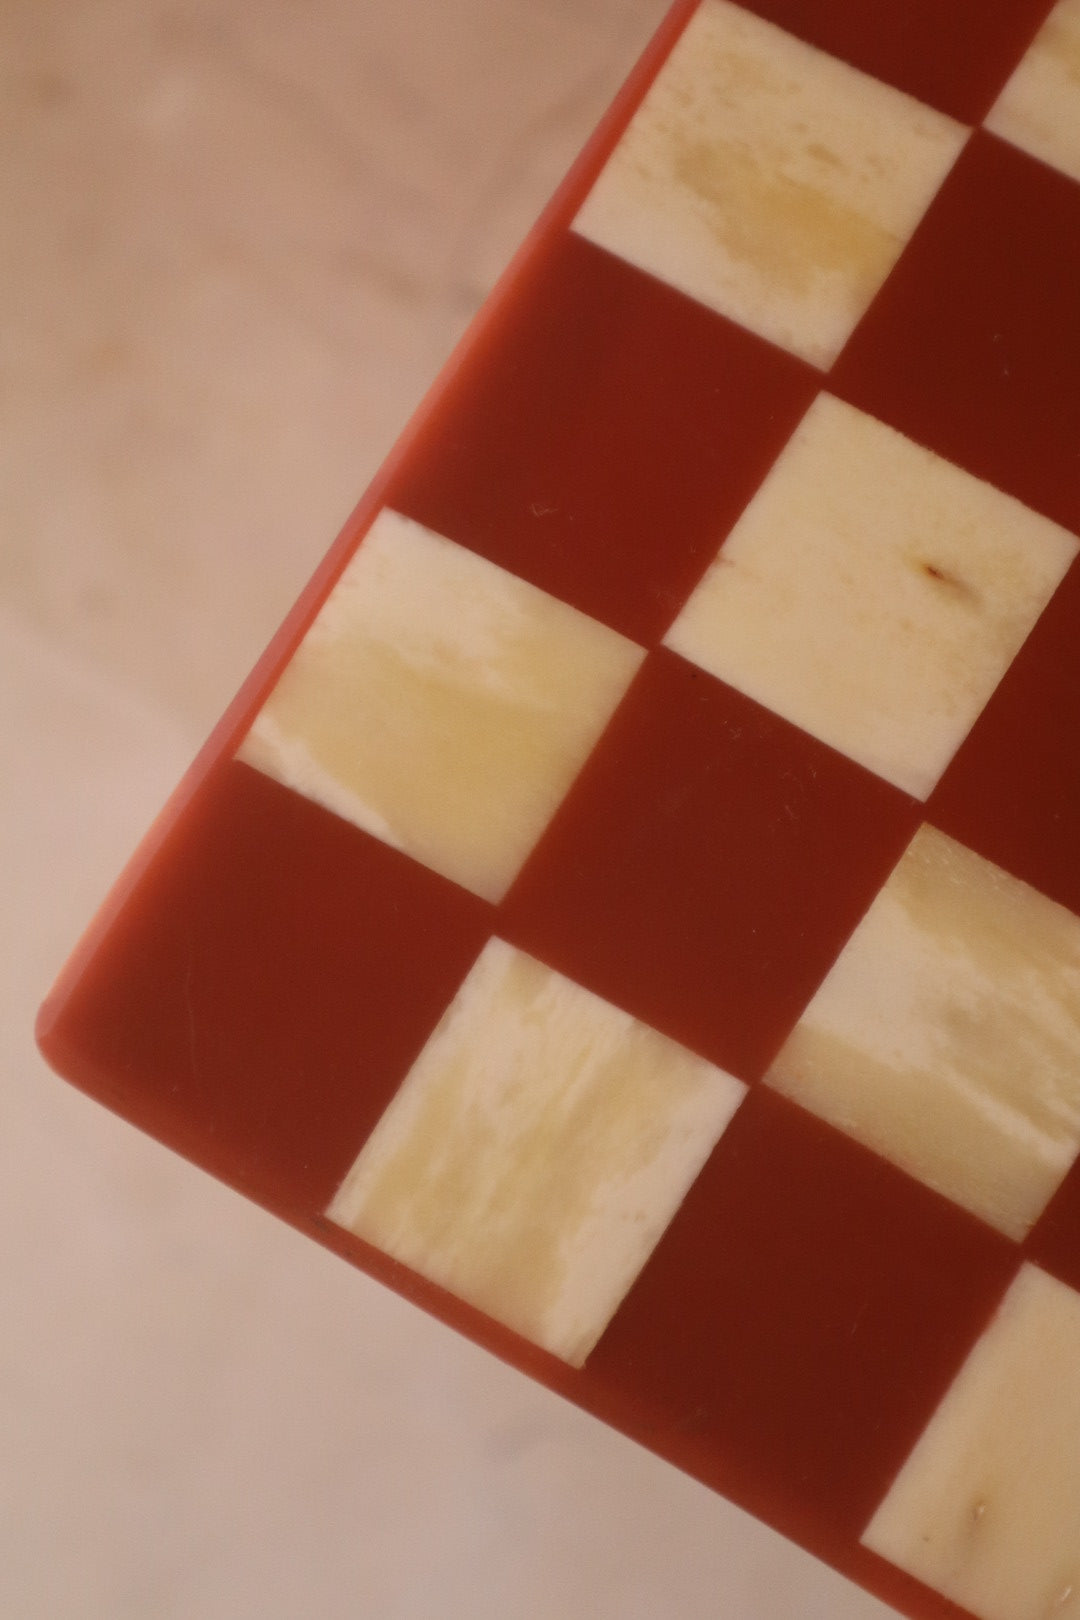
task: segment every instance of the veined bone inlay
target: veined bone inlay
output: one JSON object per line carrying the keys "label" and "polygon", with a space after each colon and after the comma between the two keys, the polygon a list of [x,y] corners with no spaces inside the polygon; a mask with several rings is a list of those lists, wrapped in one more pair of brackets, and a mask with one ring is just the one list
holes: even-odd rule
{"label": "veined bone inlay", "polygon": [[1080,1149],[1080,919],[928,825],[923,827],[865,916],[774,1062],[767,1082],[1013,1238],[1022,1240],[1061,1182]]}
{"label": "veined bone inlay", "polygon": [[239,757],[485,898],[499,899],[545,827],[643,659],[644,651],[620,635],[494,564],[392,512],[384,509],[331,594],[241,747]]}
{"label": "veined bone inlay", "polygon": [[965,142],[966,128],[810,46],[725,0],[705,0],[682,36],[575,221],[578,232],[822,368],[829,365],[884,280]]}
{"label": "veined bone inlay", "polygon": [[644,1263],[745,1093],[740,1082],[497,938],[489,944],[353,1167],[329,1211],[335,1221],[574,1365],[581,1364]]}

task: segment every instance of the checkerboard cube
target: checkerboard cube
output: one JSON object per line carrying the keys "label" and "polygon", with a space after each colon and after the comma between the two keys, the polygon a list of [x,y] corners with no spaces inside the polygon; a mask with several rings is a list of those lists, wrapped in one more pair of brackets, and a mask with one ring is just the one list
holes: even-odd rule
{"label": "checkerboard cube", "polygon": [[339,542],[330,562],[157,823],[41,1013],[40,1043],[62,1073],[195,1161],[918,1619],[1051,1620],[1080,1610],[1080,679],[1080,77],[1080,0],[680,0]]}

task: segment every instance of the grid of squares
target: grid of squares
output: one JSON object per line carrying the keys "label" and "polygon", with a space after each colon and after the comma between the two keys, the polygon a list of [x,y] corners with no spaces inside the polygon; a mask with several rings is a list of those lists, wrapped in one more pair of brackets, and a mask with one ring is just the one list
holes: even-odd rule
{"label": "grid of squares", "polygon": [[[970,1210],[982,1230],[1021,1243],[1063,1181],[1080,1145],[1080,1104],[1072,1079],[1080,1041],[1080,922],[1060,904],[919,820],[917,801],[929,799],[1070,572],[1078,541],[1055,519],[842,397],[821,391],[737,514],[716,494],[715,561],[636,587],[668,606],[665,657],[655,619],[640,639],[655,646],[640,672],[626,660],[604,698],[603,721],[545,799],[543,816],[498,879],[465,884],[502,904],[504,942],[493,937],[414,1063],[329,1208],[332,1219],[572,1364],[612,1372],[626,1331],[640,1368],[641,1302],[662,1321],[650,1280],[679,1274],[669,1256],[709,1186],[734,1186],[724,1169],[729,1123],[749,1079],[786,1095],[833,1127],[897,1166],[901,1199],[925,1182],[931,1211]],[[578,218],[576,230],[821,367],[834,360],[900,249],[855,292],[816,294],[783,332],[756,313],[753,288],[704,289],[682,265],[648,263],[618,232],[650,210],[626,191],[627,172],[648,172],[632,128]],[[789,98],[805,126],[805,88],[858,98],[868,86],[729,5],[706,0],[657,83],[674,105],[701,119],[692,79],[703,60],[738,59],[733,75]],[[610,1110],[595,1095],[628,1030],[673,1061],[684,1082]],[[936,168],[904,219],[902,248],[963,146],[967,131],[917,120],[905,132],[936,147]],[[821,1475],[857,1531],[896,1470],[896,1445],[859,1490]],[[425,476],[423,454],[401,500],[414,514],[469,505]],[[988,1247],[990,1287],[961,1333],[965,1352],[1009,1272],[1011,1248]],[[645,1119],[651,1153],[668,1154],[667,1171],[643,1197],[637,1130]],[[552,578],[542,550],[522,544],[513,566],[523,577]],[[654,942],[683,933],[669,988]],[[671,128],[655,86],[636,122]],[[758,116],[732,95],[736,150]],[[427,547],[432,532],[385,512],[382,519]],[[490,556],[495,540],[464,520],[465,543]],[[752,820],[768,828],[768,861],[755,867]],[[620,617],[597,592],[588,602],[596,627]],[[656,1400],[672,1364],[667,1344],[647,1397]],[[779,1161],[784,1127],[772,1117],[765,1155]],[[676,1124],[688,1078],[697,1122]],[[789,75],[781,89],[762,70],[762,52]],[[763,1423],[748,1442],[760,1485]],[[630,1248],[613,1237],[635,1205]],[[585,1163],[568,1150],[578,1131],[591,1146]],[[875,109],[912,113],[871,89]],[[378,822],[346,808],[360,827],[384,837]],[[872,1409],[881,1433],[884,1394],[876,1389]],[[724,1010],[712,1026],[700,1014],[709,1003]],[[873,1526],[865,1544],[890,1556]],[[716,1343],[704,1326],[684,1343]],[[683,1370],[675,1405],[695,1383]],[[879,1264],[882,1221],[870,1222]],[[949,1110],[949,1132],[926,1127]],[[785,968],[782,916],[793,948]],[[792,1430],[779,1447],[790,1466]]]}
{"label": "grid of squares", "polygon": [[[315,1208],[573,1366],[599,1402],[623,1390],[659,1447],[831,1557],[851,1538],[986,1620],[1068,1611],[1079,1588],[1056,1492],[1080,1484],[1035,1385],[1077,1363],[1080,1295],[1027,1263],[994,1316],[1024,1252],[1057,1271],[1077,1194],[1080,925],[1070,830],[1080,799],[1053,732],[1025,729],[1053,686],[1073,701],[1080,484],[1073,470],[1080,378],[1068,355],[1080,255],[1080,192],[1074,182],[1076,1],[1008,0],[993,9],[980,69],[941,94],[919,50],[925,6],[904,7],[905,48],[887,17],[867,45],[847,0],[807,10],[801,0],[703,1],[566,237],[537,253],[538,303],[566,270],[544,350],[580,309],[652,310],[660,347],[640,333],[630,377],[654,382],[655,467],[624,481],[607,464],[584,536],[573,521],[590,501],[587,473],[548,426],[581,379],[526,354],[544,401],[528,432],[548,445],[501,511],[438,455],[437,421],[270,698],[239,753],[216,773],[66,1013],[110,1065],[154,1073],[161,1093],[140,1121],[292,1212]],[[1014,734],[1042,774],[1012,837],[986,805],[1015,771]],[[1000,1434],[996,1497],[955,1467],[997,1408],[1014,1414]],[[689,145],[723,145],[738,197],[689,174]],[[720,380],[755,397],[738,425],[726,406],[689,434]],[[773,187],[744,160],[762,118],[776,131]],[[828,641],[841,689],[815,686],[808,618]],[[678,499],[665,514],[663,471],[687,436]],[[1019,1491],[1005,1475],[1025,1443],[1024,1466],[1055,1489]],[[629,512],[642,514],[623,579],[615,542]],[[496,400],[472,439],[497,465]],[[1053,151],[1032,117],[1049,84],[1055,110]],[[611,454],[635,448],[628,414],[606,440]],[[669,400],[689,387],[692,403],[665,436]],[[953,1121],[946,1142],[925,1131],[926,1109]],[[191,1048],[191,1028],[218,1030],[214,1051]],[[702,280],[700,233],[722,249]],[[1032,254],[1005,252],[1022,219]],[[833,141],[859,156],[835,174]],[[708,439],[738,440],[728,467]],[[784,1375],[796,1341],[805,1378]]]}

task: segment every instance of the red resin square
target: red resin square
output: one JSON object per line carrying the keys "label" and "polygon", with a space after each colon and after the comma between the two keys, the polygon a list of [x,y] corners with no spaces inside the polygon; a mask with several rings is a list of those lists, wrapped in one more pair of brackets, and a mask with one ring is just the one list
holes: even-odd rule
{"label": "red resin square", "polygon": [[835,366],[828,386],[841,396],[1073,531],[1080,531],[1080,295],[1080,185],[980,130],[960,158],[893,273]]}
{"label": "red resin square", "polygon": [[[490,928],[491,910],[479,900],[244,764],[226,763],[206,786],[132,896],[102,953],[83,976],[42,1040],[50,1060],[65,1069],[69,1039],[77,1045],[77,1073],[84,1084],[99,1076],[101,1090],[136,1123],[189,1152],[218,1176],[304,1217],[325,1206],[481,949]],[[125,1076],[139,1082],[128,1094]]]}
{"label": "red resin square", "polygon": [[784,1099],[757,1087],[741,1108],[588,1363],[587,1377],[645,1409],[651,1444],[793,1537],[826,1548],[857,1538],[1018,1268],[1017,1251],[1007,1240]]}
{"label": "red resin square", "polygon": [[907,796],[663,648],[649,658],[565,803],[504,903],[498,930],[521,947],[745,1080],[759,1078],[914,832],[920,810]]}
{"label": "red resin square", "polygon": [[1062,718],[1080,715],[1080,566],[1074,564],[928,803],[928,818],[944,831],[1080,915],[1080,751],[1062,745]]}
{"label": "red resin square", "polygon": [[1077,1234],[1080,1229],[1080,1160],[1074,1165],[1024,1244],[1025,1257],[1080,1292],[1080,1246],[1077,1242]]}
{"label": "red resin square", "polygon": [[977,123],[984,118],[1049,11],[1054,0],[883,0],[749,0],[748,8],[811,43],[965,123]]}
{"label": "red resin square", "polygon": [[639,642],[650,644],[664,634],[813,398],[820,381],[809,367],[572,233],[546,246],[496,330],[461,366],[445,400],[445,417],[429,425],[387,493],[388,504],[448,538],[454,539]]}

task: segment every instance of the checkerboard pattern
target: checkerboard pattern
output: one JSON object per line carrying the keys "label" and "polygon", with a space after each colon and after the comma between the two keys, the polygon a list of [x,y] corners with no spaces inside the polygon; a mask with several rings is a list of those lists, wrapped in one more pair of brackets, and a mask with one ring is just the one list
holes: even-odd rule
{"label": "checkerboard pattern", "polygon": [[46,1054],[77,1083],[358,1264],[772,1523],[912,1617],[1047,1620],[1080,1612],[1080,573],[1080,12],[1077,0],[681,0],[421,417],[65,973],[41,1018]]}

